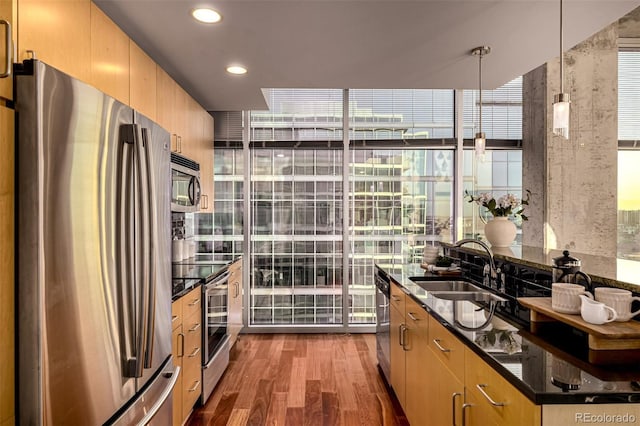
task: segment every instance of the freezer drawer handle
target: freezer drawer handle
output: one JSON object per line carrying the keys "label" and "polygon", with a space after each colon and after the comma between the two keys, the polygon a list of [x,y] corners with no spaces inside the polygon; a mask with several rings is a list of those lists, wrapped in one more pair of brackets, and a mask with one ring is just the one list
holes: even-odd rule
{"label": "freezer drawer handle", "polygon": [[178,365],[173,372],[163,373],[162,376],[166,378],[170,378],[170,380],[166,387],[161,394],[157,402],[153,405],[149,411],[140,421],[137,425],[147,425],[158,412],[164,404],[171,394],[174,388],[180,373],[180,368]]}
{"label": "freezer drawer handle", "polygon": [[3,19],[0,19],[0,25],[4,25],[6,28],[6,37],[5,41],[6,45],[6,50],[5,67],[4,71],[0,74],[0,78],[5,78],[11,76],[12,66],[12,38],[11,40],[12,30],[11,23]]}

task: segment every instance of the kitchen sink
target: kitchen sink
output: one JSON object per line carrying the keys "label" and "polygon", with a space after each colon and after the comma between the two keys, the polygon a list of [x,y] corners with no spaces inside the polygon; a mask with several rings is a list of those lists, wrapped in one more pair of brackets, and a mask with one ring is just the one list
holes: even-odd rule
{"label": "kitchen sink", "polygon": [[423,289],[429,292],[439,292],[443,291],[454,292],[475,292],[482,291],[482,289],[466,281],[453,280],[445,281],[422,281],[414,280],[414,278],[409,278],[414,282]]}
{"label": "kitchen sink", "polygon": [[432,292],[432,296],[441,299],[457,301],[461,301],[484,302],[488,303],[491,302],[505,302],[508,300],[489,292],[483,291],[440,291],[438,292]]}

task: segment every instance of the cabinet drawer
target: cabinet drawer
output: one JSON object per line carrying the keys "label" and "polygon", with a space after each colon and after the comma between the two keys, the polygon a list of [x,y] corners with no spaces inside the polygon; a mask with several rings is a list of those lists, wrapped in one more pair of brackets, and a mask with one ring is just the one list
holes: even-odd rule
{"label": "cabinet drawer", "polygon": [[184,362],[188,362],[192,359],[197,359],[200,365],[202,356],[201,352],[202,340],[202,328],[200,322],[191,321],[193,322],[183,323],[183,332],[185,341],[184,348]]}
{"label": "cabinet drawer", "polygon": [[[490,413],[497,424],[508,425],[541,425],[541,408],[533,403],[509,383],[478,356],[470,350],[466,349],[466,360],[465,381],[467,393],[471,392],[478,405],[475,410],[484,418]],[[496,403],[492,404],[490,399]]]}
{"label": "cabinet drawer", "polygon": [[406,301],[405,322],[407,326],[417,338],[421,339],[426,343],[428,340],[429,315],[419,304],[409,297],[406,297]]}
{"label": "cabinet drawer", "polygon": [[446,367],[460,380],[464,382],[465,360],[465,347],[463,343],[436,320],[431,320],[429,323],[429,346],[434,352],[438,358],[442,360]]}
{"label": "cabinet drawer", "polygon": [[182,302],[182,318],[190,318],[193,314],[201,312],[201,301],[202,295],[200,286],[198,286],[181,298]]}
{"label": "cabinet drawer", "polygon": [[405,303],[406,295],[398,285],[392,282],[390,288],[390,301],[391,305],[397,308],[400,312],[405,313]]}
{"label": "cabinet drawer", "polygon": [[172,330],[176,330],[182,323],[182,298],[172,302]]}

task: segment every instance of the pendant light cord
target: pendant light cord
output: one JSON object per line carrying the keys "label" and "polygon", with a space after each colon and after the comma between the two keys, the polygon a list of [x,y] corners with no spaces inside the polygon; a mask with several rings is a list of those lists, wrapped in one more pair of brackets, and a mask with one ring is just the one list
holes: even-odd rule
{"label": "pendant light cord", "polygon": [[564,52],[563,45],[563,0],[560,0],[560,56],[559,54],[560,60],[560,93],[564,93],[564,63],[563,56]]}
{"label": "pendant light cord", "polygon": [[481,48],[479,55],[479,133],[482,133],[482,64],[483,52]]}

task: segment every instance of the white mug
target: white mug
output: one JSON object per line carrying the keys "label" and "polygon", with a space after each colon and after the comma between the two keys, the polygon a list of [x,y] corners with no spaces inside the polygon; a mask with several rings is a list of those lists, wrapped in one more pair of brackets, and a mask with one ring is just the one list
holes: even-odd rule
{"label": "white mug", "polygon": [[586,291],[584,286],[578,284],[564,283],[552,283],[552,310],[560,313],[569,314],[580,314],[581,308],[581,302],[579,296],[584,295],[591,298],[593,297],[590,293]]}
{"label": "white mug", "polygon": [[587,322],[598,325],[614,321],[617,317],[616,311],[610,307],[601,302],[596,301],[584,295],[578,296],[582,299],[581,312],[582,319]]}
{"label": "white mug", "polygon": [[636,315],[640,313],[640,309],[634,312],[631,312],[631,303],[635,300],[640,301],[640,297],[633,297],[631,291],[617,288],[605,287],[599,287],[595,289],[595,299],[614,309],[618,315],[616,321],[623,322],[628,321]]}

